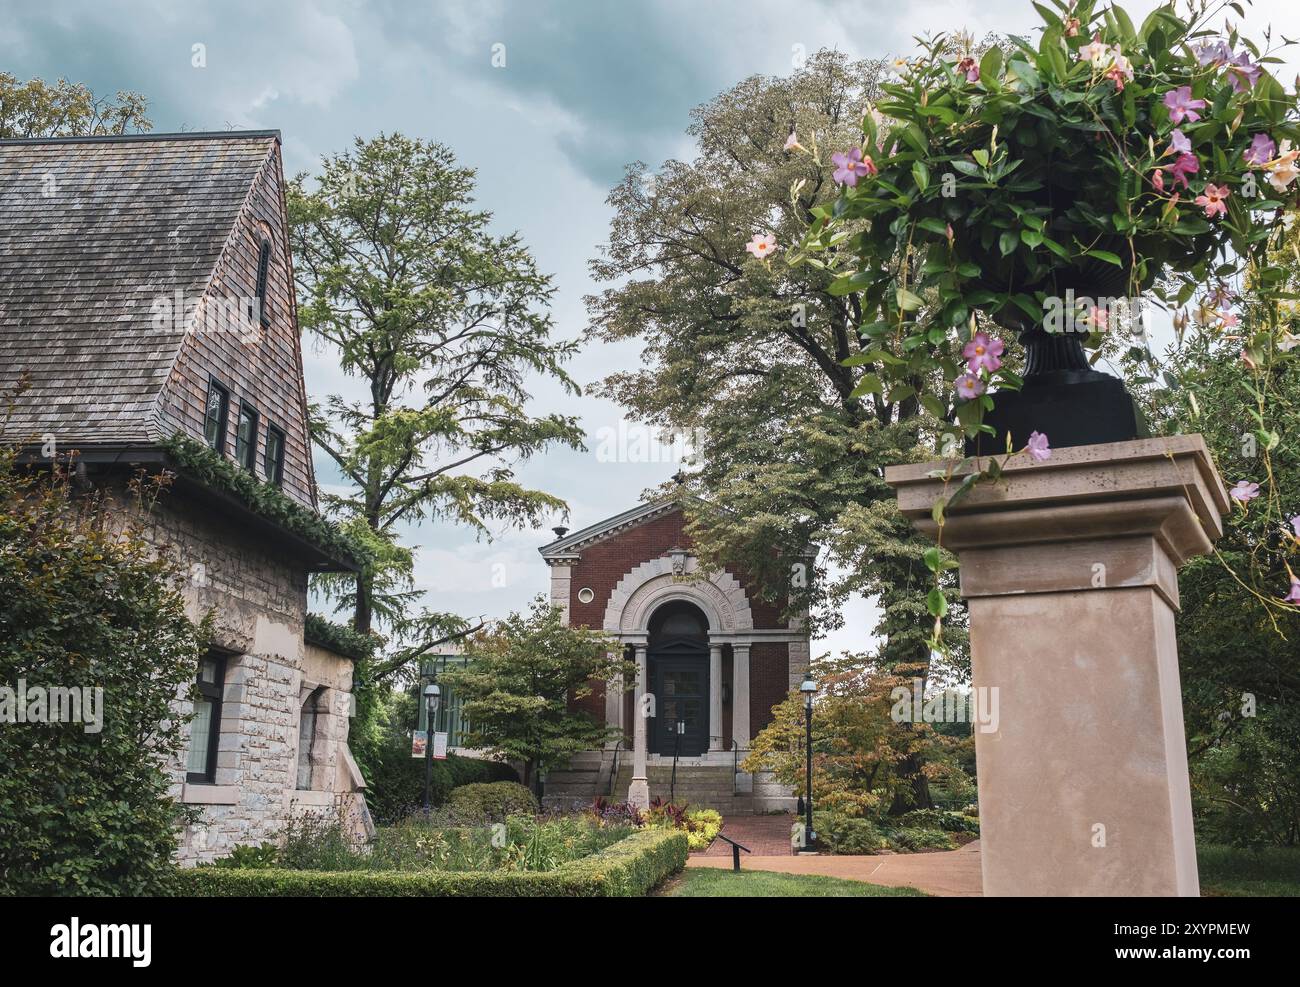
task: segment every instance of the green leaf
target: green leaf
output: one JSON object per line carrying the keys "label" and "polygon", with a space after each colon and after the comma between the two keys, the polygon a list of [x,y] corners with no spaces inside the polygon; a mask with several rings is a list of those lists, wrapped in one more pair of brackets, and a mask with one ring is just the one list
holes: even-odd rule
{"label": "green leaf", "polygon": [[912,165],[912,174],[915,182],[920,192],[924,193],[929,185],[929,171],[924,162],[918,161]]}
{"label": "green leaf", "polygon": [[1002,51],[997,45],[992,45],[982,58],[979,66],[980,82],[987,89],[992,91],[999,89],[998,77],[1001,71],[1003,58]]}
{"label": "green leaf", "polygon": [[896,294],[898,307],[904,311],[914,311],[922,307],[923,302],[921,298],[906,289],[899,289]]}
{"label": "green leaf", "polygon": [[1006,256],[1014,252],[1019,241],[1017,233],[1013,231],[1004,231],[999,238],[999,246],[1002,256]]}
{"label": "green leaf", "polygon": [[937,618],[942,618],[947,612],[947,603],[946,598],[941,590],[937,587],[932,587],[927,596],[927,608],[931,615]]}
{"label": "green leaf", "polygon": [[1092,256],[1122,268],[1125,264],[1118,255],[1108,251],[1096,249],[1091,249],[1085,252],[1087,256]]}
{"label": "green leaf", "polygon": [[939,572],[941,563],[941,554],[938,547],[930,547],[924,553],[923,557],[928,569],[932,572]]}
{"label": "green leaf", "polygon": [[883,393],[883,385],[878,375],[874,373],[866,373],[861,379],[851,392],[850,397],[857,398],[869,394],[879,394]]}

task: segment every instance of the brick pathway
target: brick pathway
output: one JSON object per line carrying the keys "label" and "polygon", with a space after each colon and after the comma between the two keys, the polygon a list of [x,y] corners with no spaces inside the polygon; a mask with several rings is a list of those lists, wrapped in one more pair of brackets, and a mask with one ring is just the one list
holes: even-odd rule
{"label": "brick pathway", "polygon": [[[722,831],[724,835],[750,849],[751,854],[742,854],[742,868],[752,856],[775,857],[791,855],[790,837],[794,816],[786,814],[774,815],[738,815],[725,818]],[[724,858],[729,862],[732,855],[732,847],[721,839],[715,839],[707,850],[694,854],[693,857]]]}
{"label": "brick pathway", "polygon": [[[772,871],[796,874],[817,874],[889,886],[910,886],[937,896],[981,896],[982,890],[979,844],[977,840],[955,851],[913,854],[846,856],[818,855],[791,855],[788,848],[763,855],[742,855],[742,869]],[[687,867],[730,867],[730,847],[716,840],[707,853],[692,855]],[[784,822],[784,833],[788,834],[791,816],[777,817],[752,817],[755,822],[762,822],[768,827],[774,819]],[[733,823],[739,831],[742,818],[726,821],[724,829],[730,836]],[[715,851],[720,847],[727,851],[721,855]],[[742,844],[747,841],[735,836]]]}

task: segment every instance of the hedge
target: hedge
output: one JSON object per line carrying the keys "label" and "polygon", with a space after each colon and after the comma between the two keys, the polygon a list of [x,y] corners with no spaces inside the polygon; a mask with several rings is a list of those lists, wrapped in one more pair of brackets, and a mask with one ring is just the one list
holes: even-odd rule
{"label": "hedge", "polygon": [[[377,753],[367,774],[366,800],[378,825],[389,825],[398,822],[422,805],[426,767],[425,759],[410,757],[410,736],[393,735]],[[470,784],[520,780],[518,774],[508,763],[461,756],[452,753],[444,760],[434,759],[432,767],[432,801],[435,806],[443,806],[454,789]]]}
{"label": "hedge", "polygon": [[376,643],[376,638],[358,632],[350,626],[333,622],[318,614],[309,612],[305,615],[304,632],[305,643],[317,645],[340,655],[359,661],[372,657]]}
{"label": "hedge", "polygon": [[644,895],[685,866],[688,854],[688,839],[683,831],[643,830],[590,856],[564,864],[550,872],[505,871],[475,872],[417,871],[412,872],[378,871],[320,872],[277,869],[228,869],[209,867],[179,869],[173,894],[180,897],[635,897]]}

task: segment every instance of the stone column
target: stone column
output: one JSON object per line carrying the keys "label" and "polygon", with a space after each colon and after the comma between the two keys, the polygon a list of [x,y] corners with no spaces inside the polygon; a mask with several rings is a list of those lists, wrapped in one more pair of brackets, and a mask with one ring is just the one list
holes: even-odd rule
{"label": "stone column", "polygon": [[[621,675],[616,675],[605,683],[605,725],[609,728],[622,727],[623,699],[623,680]],[[618,737],[607,741],[605,746],[608,751],[614,749],[618,742]],[[611,652],[610,657],[615,657]]]}
{"label": "stone column", "polygon": [[[1176,570],[1187,558],[1210,552],[1230,502],[1200,435],[1064,448],[1042,464],[1022,455],[1008,462],[1001,481],[981,484],[946,514],[940,541],[959,556],[961,592],[968,602],[973,680],[983,722],[975,722],[984,895],[1195,896],[1199,894],[1174,624],[1178,601]],[[932,539],[941,533],[930,512],[945,484],[927,474],[944,462],[894,467],[885,472],[903,513]]]}
{"label": "stone column", "polygon": [[634,694],[634,717],[633,730],[634,742],[633,775],[628,794],[628,803],[645,809],[650,804],[647,771],[647,721],[648,705],[646,701],[647,685],[647,644],[635,644],[635,658],[637,666],[637,678]]}
{"label": "stone column", "polygon": [[713,751],[723,751],[722,724],[722,646],[718,644],[710,644],[710,670],[709,693],[710,697],[709,716],[709,741],[708,750]]}
{"label": "stone column", "polygon": [[748,748],[750,738],[750,644],[737,644],[733,645],[732,734],[735,745],[740,748]]}

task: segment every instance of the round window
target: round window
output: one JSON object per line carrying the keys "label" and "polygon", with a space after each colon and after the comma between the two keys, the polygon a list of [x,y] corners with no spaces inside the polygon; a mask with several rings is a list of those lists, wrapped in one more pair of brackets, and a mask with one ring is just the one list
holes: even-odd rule
{"label": "round window", "polygon": [[591,603],[594,599],[594,591],[590,588],[584,587],[578,591],[578,598],[580,602],[586,604]]}

